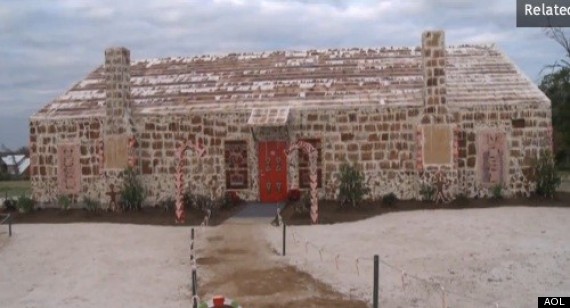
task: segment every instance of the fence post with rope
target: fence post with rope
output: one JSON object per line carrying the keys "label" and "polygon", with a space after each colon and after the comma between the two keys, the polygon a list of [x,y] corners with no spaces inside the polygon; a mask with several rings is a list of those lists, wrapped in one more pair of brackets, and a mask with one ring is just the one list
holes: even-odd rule
{"label": "fence post with rope", "polygon": [[286,225],[287,224],[283,223],[283,236],[282,251],[282,255],[285,256],[286,254]]}
{"label": "fence post with rope", "polygon": [[378,255],[374,255],[374,263],[373,292],[373,306],[374,308],[378,308],[379,306],[379,257]]}
{"label": "fence post with rope", "polygon": [[198,308],[197,288],[196,257],[195,259],[194,249],[195,229],[191,227],[191,234],[190,253],[190,257],[192,272],[191,271],[192,289],[192,307],[194,308]]}

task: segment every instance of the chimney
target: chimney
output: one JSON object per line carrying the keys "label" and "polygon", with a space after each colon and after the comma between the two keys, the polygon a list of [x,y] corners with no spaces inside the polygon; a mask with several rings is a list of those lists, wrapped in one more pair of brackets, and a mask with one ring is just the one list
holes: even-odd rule
{"label": "chimney", "polygon": [[440,106],[446,106],[446,85],[445,68],[446,64],[445,35],[444,31],[427,31],[422,34],[423,73],[424,81],[424,104],[426,113],[437,113],[441,110],[445,110],[445,108],[437,108]]}
{"label": "chimney", "polygon": [[105,65],[104,69],[105,83],[105,91],[106,95],[105,104],[106,113],[105,124],[105,135],[121,135],[129,132],[130,100],[130,94],[131,90],[130,81],[130,51],[123,47],[117,47],[115,48],[109,48],[105,50]]}

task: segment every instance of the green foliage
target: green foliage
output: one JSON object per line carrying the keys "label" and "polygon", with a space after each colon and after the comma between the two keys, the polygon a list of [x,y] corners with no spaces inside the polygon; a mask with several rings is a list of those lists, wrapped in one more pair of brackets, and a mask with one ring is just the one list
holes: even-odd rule
{"label": "green foliage", "polygon": [[566,65],[562,67],[559,66],[551,68],[559,68],[551,73],[544,76],[539,87],[551,100],[552,114],[552,122],[554,134],[554,141],[555,155],[558,162],[568,166],[570,155],[570,121],[567,120],[570,118],[570,68]]}
{"label": "green foliage", "polygon": [[504,188],[502,184],[499,184],[492,186],[491,189],[492,198],[496,200],[500,200],[503,199],[503,192]]}
{"label": "green foliage", "polygon": [[554,160],[550,151],[544,151],[540,157],[535,163],[534,169],[536,180],[536,193],[541,196],[553,198],[555,194],[557,189],[561,183],[561,178],[556,168]]}
{"label": "green foliage", "polygon": [[293,208],[295,213],[300,214],[305,214],[309,213],[311,204],[310,196],[310,192],[305,191],[301,193],[301,198],[293,203]]}
{"label": "green foliage", "polygon": [[143,186],[134,170],[128,167],[123,174],[123,185],[120,194],[121,200],[120,204],[123,211],[136,210],[140,210],[144,201],[146,194]]}
{"label": "green foliage", "polygon": [[94,213],[99,211],[101,207],[101,204],[97,200],[89,198],[90,197],[84,197],[83,199],[83,203],[85,208],[88,212],[92,212]]}
{"label": "green foliage", "polygon": [[72,202],[71,198],[68,197],[70,196],[64,195],[60,195],[58,198],[58,204],[61,208],[63,210],[68,210],[70,207]]}
{"label": "green foliage", "polygon": [[388,194],[387,194],[382,197],[382,204],[388,207],[392,207],[395,206],[395,205],[398,200],[397,196],[392,192]]}
{"label": "green foliage", "polygon": [[434,186],[423,183],[420,189],[420,194],[422,198],[422,201],[430,201],[428,202],[434,201],[435,193],[436,193],[436,189]]}
{"label": "green foliage", "polygon": [[17,206],[18,210],[22,213],[29,213],[33,211],[35,206],[35,201],[32,199],[23,195],[22,195],[18,198],[17,202]]}
{"label": "green foliage", "polygon": [[340,181],[339,202],[341,207],[344,207],[348,205],[355,207],[359,205],[365,195],[370,192],[370,190],[364,180],[364,175],[358,168],[356,164],[350,165],[347,163],[343,163],[340,168],[340,173],[338,176]]}

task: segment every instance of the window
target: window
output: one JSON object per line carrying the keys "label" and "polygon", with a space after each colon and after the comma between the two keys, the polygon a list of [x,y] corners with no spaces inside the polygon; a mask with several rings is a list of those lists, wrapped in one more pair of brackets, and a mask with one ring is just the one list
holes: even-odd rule
{"label": "window", "polygon": [[226,179],[226,189],[241,189],[248,188],[248,160],[247,141],[225,141],[225,157]]}
{"label": "window", "polygon": [[453,133],[450,125],[427,125],[423,127],[423,135],[424,139],[423,148],[423,160],[425,165],[446,165],[452,163],[452,149]]}
{"label": "window", "polygon": [[[302,189],[310,189],[310,169],[309,156],[305,151],[298,149],[299,175],[299,187]],[[308,142],[316,148],[318,152],[317,165],[317,180],[318,182],[317,187],[320,188],[322,187],[322,145],[320,139],[302,139],[302,141]]]}

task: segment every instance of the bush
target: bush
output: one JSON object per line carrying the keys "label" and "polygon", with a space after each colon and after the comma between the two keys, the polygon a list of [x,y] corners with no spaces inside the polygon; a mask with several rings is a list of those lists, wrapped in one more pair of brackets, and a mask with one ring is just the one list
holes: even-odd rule
{"label": "bush", "polygon": [[15,200],[9,199],[5,199],[3,203],[3,206],[7,211],[12,212],[17,210],[17,203]]}
{"label": "bush", "polygon": [[359,205],[363,198],[370,190],[364,181],[364,176],[361,171],[357,168],[355,164],[351,165],[345,163],[341,165],[340,170],[339,179],[340,183],[339,196],[339,202],[341,207],[348,205],[355,207]]}
{"label": "bush", "polygon": [[561,183],[561,178],[557,170],[554,160],[550,151],[545,151],[541,157],[536,162],[534,168],[536,179],[536,194],[540,196],[553,198],[555,194],[557,189]]}
{"label": "bush", "polygon": [[494,185],[491,189],[492,198],[496,200],[500,200],[503,199],[503,185],[501,184],[496,184],[498,185]]}
{"label": "bush", "polygon": [[146,196],[145,195],[144,187],[143,187],[134,170],[128,167],[124,172],[124,176],[122,189],[120,193],[121,200],[120,204],[123,211],[134,210],[139,210],[142,208],[142,204]]}
{"label": "bush", "polygon": [[434,186],[426,184],[422,184],[421,188],[420,189],[420,194],[422,198],[422,201],[434,201],[436,190]]}
{"label": "bush", "polygon": [[388,194],[387,194],[382,197],[382,204],[388,207],[393,207],[398,199],[394,193],[392,192]]}
{"label": "bush", "polygon": [[16,205],[18,209],[21,213],[29,213],[33,211],[35,206],[35,201],[32,199],[23,195],[19,197],[17,201],[17,205]]}
{"label": "bush", "polygon": [[301,197],[296,201],[294,202],[293,207],[295,213],[300,214],[305,214],[309,213],[311,204],[310,193],[308,192],[303,192]]}
{"label": "bush", "polygon": [[100,204],[97,200],[89,198],[90,197],[84,197],[83,202],[85,209],[89,212],[98,212],[100,209]]}
{"label": "bush", "polygon": [[64,195],[60,195],[58,198],[58,204],[61,208],[63,210],[67,210],[70,208],[72,201],[68,196]]}

